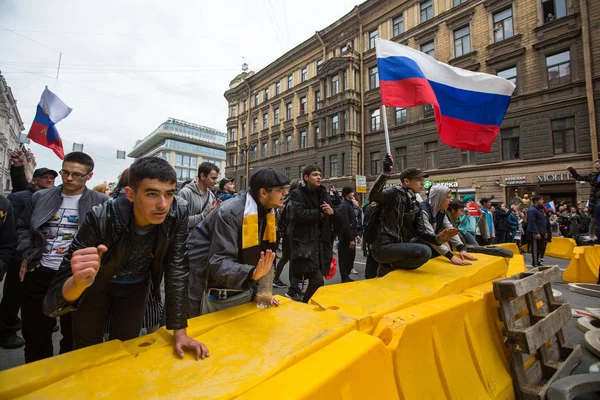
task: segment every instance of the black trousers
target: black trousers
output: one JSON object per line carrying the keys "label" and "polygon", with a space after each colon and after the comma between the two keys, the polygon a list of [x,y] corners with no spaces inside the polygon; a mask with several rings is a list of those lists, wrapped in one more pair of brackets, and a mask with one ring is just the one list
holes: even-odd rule
{"label": "black trousers", "polygon": [[101,343],[103,339],[106,315],[110,315],[109,340],[117,339],[123,341],[138,337],[142,327],[149,294],[150,280],[147,279],[139,283],[127,284],[111,282],[99,293],[85,295],[80,304],[78,310],[73,313],[73,341],[74,349],[78,349]]}
{"label": "black trousers", "polygon": [[20,260],[15,259],[9,264],[4,283],[2,300],[0,302],[0,337],[14,334],[17,330],[15,327],[18,321],[18,312],[21,307],[22,285],[19,278]]}
{"label": "black trousers", "polygon": [[339,267],[340,275],[343,281],[349,278],[351,271],[354,267],[354,263],[356,254],[356,247],[350,249],[350,243],[338,242],[338,249]]}
{"label": "black trousers", "polygon": [[529,234],[530,236],[531,249],[532,261],[532,267],[536,267],[541,265],[540,264],[539,260],[541,257],[541,253],[543,249],[543,240],[544,242],[543,236],[540,240],[535,238],[535,234]]}
{"label": "black trousers", "polygon": [[303,298],[303,302],[307,303],[313,295],[320,287],[324,285],[324,279],[321,271],[316,270],[309,273],[304,274],[304,278],[309,280],[308,285]]}
{"label": "black trousers", "polygon": [[365,279],[369,279],[376,278],[377,276],[377,272],[379,267],[379,263],[373,258],[372,250],[368,249],[367,257],[366,260],[365,275]]}
{"label": "black trousers", "polygon": [[[53,349],[52,338],[53,330],[56,324],[56,318],[50,318],[43,313],[43,300],[50,285],[57,271],[46,267],[41,266],[33,271],[26,274],[23,284],[23,293],[21,309],[22,323],[22,332],[25,343],[25,362],[28,363],[53,356]],[[60,343],[60,354],[68,352],[73,349],[73,341],[71,325],[71,313],[60,317],[61,333],[63,337]]]}

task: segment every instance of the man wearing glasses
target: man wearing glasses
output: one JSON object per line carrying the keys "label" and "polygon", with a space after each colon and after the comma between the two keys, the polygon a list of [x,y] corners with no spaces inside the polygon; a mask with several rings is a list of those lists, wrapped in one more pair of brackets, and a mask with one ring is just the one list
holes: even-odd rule
{"label": "man wearing glasses", "polygon": [[254,171],[249,178],[249,190],[245,193],[222,203],[191,231],[188,242],[190,272],[189,299],[189,314],[190,318],[250,302],[256,294],[257,281],[268,273],[274,261],[276,248],[275,208],[281,208],[288,190],[290,179],[279,171],[271,168],[261,168]]}
{"label": "man wearing glasses", "polygon": [[[23,283],[23,299],[21,309],[23,336],[25,340],[25,361],[28,363],[53,356],[52,334],[57,319],[45,316],[42,309],[43,299],[62,261],[63,257],[80,225],[85,220],[85,216],[93,207],[106,201],[109,196],[87,189],[86,184],[93,176],[94,162],[90,156],[81,152],[73,152],[65,155],[60,173],[63,184],[57,187],[38,191],[33,194],[30,202],[24,210],[18,225],[19,243],[17,249],[23,258],[21,266],[20,278]],[[73,350],[70,315],[60,317],[62,338],[60,345],[60,354]]]}

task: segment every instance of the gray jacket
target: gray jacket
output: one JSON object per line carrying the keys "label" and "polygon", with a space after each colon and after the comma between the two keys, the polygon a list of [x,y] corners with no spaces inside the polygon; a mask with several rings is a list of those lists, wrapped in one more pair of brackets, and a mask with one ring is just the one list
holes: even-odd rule
{"label": "gray jacket", "polygon": [[208,214],[215,197],[211,190],[207,189],[205,195],[202,195],[194,182],[191,182],[181,189],[178,195],[188,202],[189,219],[188,224],[188,228],[190,231],[195,227],[203,220],[205,219]]}
{"label": "gray jacket", "polygon": [[[44,224],[59,210],[62,203],[62,185],[57,187],[38,191],[33,194],[29,203],[23,211],[17,224],[19,241],[17,249],[23,257],[27,259],[30,268],[39,262],[44,248],[45,240],[39,229]],[[78,221],[79,227],[85,220],[86,215],[93,207],[101,204],[108,200],[108,196],[98,192],[90,190],[86,187],[79,201],[78,213],[79,217]]]}
{"label": "gray jacket", "polygon": [[[258,246],[247,249],[242,249],[242,226],[247,193],[245,193],[220,204],[216,209],[207,216],[203,223],[195,227],[190,234],[188,241],[188,257],[190,266],[189,285],[189,299],[200,301],[208,281],[208,288],[217,288],[237,290],[249,290],[255,282],[251,278],[260,255],[260,251],[266,250],[264,241]],[[259,217],[259,226],[263,227],[259,237],[263,238],[264,228],[263,218]]]}

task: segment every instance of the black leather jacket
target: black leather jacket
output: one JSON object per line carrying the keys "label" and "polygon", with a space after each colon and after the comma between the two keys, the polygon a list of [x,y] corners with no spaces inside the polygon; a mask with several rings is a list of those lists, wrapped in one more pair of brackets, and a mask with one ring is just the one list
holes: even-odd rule
{"label": "black leather jacket", "polygon": [[388,173],[382,173],[376,180],[369,194],[369,201],[378,203],[384,207],[382,213],[378,236],[374,242],[372,247],[376,247],[392,243],[402,243],[419,240],[437,244],[435,236],[427,232],[424,224],[421,206],[413,192],[402,186],[396,186],[383,189],[389,177]]}
{"label": "black leather jacket", "polygon": [[[65,254],[63,261],[46,295],[44,302],[44,313],[51,317],[56,317],[76,310],[79,304],[85,296],[91,296],[102,291],[115,276],[118,269],[128,257],[130,246],[133,241],[133,204],[124,196],[119,196],[115,199],[111,199],[102,205],[96,207],[87,214],[85,222],[81,225],[71,245]],[[187,327],[188,288],[189,266],[187,262],[187,231],[188,215],[187,202],[176,196],[165,220],[160,226],[151,274],[154,290],[159,291],[164,272],[165,278],[166,306],[166,319],[167,329],[182,329]],[[72,274],[70,263],[73,251],[88,247],[95,247],[101,244],[107,245],[108,251],[102,255],[101,265],[94,282],[75,303],[68,303],[62,295],[62,286]]]}

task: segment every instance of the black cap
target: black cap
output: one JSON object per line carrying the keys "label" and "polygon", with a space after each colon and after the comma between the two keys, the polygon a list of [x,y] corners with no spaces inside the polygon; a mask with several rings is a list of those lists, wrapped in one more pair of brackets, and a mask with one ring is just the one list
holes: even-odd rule
{"label": "black cap", "polygon": [[271,188],[289,185],[290,179],[278,170],[271,168],[258,168],[250,175],[249,180],[249,186],[252,191],[257,191],[261,188],[269,189]]}
{"label": "black cap", "polygon": [[223,190],[225,185],[229,183],[234,181],[234,178],[228,179],[230,178],[222,178],[220,181],[219,185],[219,189],[222,191]]}
{"label": "black cap", "polygon": [[353,192],[354,192],[354,189],[351,187],[347,187],[349,186],[342,188],[342,197],[344,197],[348,195]]}
{"label": "black cap", "polygon": [[419,178],[423,177],[424,178],[430,177],[429,176],[426,172],[421,169],[417,168],[414,168],[410,167],[412,168],[407,168],[401,172],[400,176],[400,180],[402,184],[404,183],[404,179],[406,178],[410,179]]}
{"label": "black cap", "polygon": [[58,176],[58,173],[55,171],[51,169],[45,168],[38,168],[40,169],[36,169],[33,174],[33,178],[35,178],[43,175],[47,173],[51,173],[55,178]]}

